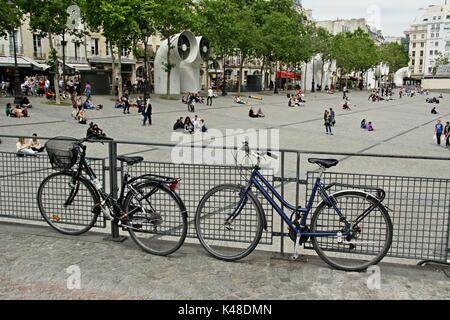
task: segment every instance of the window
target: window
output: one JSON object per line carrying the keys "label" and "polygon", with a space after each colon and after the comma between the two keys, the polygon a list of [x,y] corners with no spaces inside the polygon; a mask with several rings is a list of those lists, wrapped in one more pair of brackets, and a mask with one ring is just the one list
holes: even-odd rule
{"label": "window", "polygon": [[33,44],[34,54],[37,55],[42,55],[42,45],[41,38],[37,35],[33,35]]}
{"label": "window", "polygon": [[437,51],[436,49],[434,52],[434,55],[438,55],[439,53],[438,49]]}
{"label": "window", "polygon": [[424,47],[424,43],[421,43],[421,47],[423,48]]}
{"label": "window", "polygon": [[439,42],[435,42],[435,47],[439,46]]}
{"label": "window", "polygon": [[430,20],[428,18],[424,18],[423,21],[426,22]]}
{"label": "window", "polygon": [[417,56],[416,55],[416,51],[413,51],[412,54],[413,57]]}
{"label": "window", "polygon": [[413,48],[416,48],[416,43],[413,43]]}
{"label": "window", "polygon": [[111,55],[110,54],[110,45],[109,41],[106,41],[105,44],[106,48],[106,52],[105,50],[107,56]]}
{"label": "window", "polygon": [[421,39],[425,39],[425,34],[422,34],[421,37]]}
{"label": "window", "polygon": [[433,50],[430,50],[430,55],[433,55]]}
{"label": "window", "polygon": [[423,59],[421,59],[420,62],[420,66],[424,65],[423,64]]}
{"label": "window", "polygon": [[433,20],[436,20],[436,16],[435,17],[434,15]]}
{"label": "window", "polygon": [[448,16],[445,18],[450,19],[450,15],[446,15]]}
{"label": "window", "polygon": [[415,41],[417,37],[415,36],[417,35],[413,35],[413,38]]}
{"label": "window", "polygon": [[420,51],[420,57],[423,57],[424,55],[424,51]]}
{"label": "window", "polygon": [[123,48],[121,53],[122,55],[122,57],[127,57],[129,54],[129,50],[125,48]]}
{"label": "window", "polygon": [[99,43],[99,39],[91,39],[91,54],[94,55],[99,55],[99,49],[98,45]]}
{"label": "window", "polygon": [[436,33],[436,38],[439,38],[439,33]]}
{"label": "window", "polygon": [[431,67],[429,67],[429,73],[432,73],[433,68]]}
{"label": "window", "polygon": [[431,33],[431,38],[434,38],[434,33]]}
{"label": "window", "polygon": [[75,54],[75,60],[79,61],[78,60],[80,56],[80,44],[79,42],[75,42],[74,44]]}

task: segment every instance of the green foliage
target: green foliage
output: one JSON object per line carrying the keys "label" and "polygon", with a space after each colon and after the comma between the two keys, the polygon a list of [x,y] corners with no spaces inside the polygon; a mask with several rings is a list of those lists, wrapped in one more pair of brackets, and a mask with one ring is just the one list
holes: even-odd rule
{"label": "green foliage", "polygon": [[450,64],[450,62],[448,54],[443,55],[442,53],[439,53],[439,55],[437,59],[435,61],[435,65],[433,68],[433,73],[434,77],[436,75],[439,68],[439,67]]}
{"label": "green foliage", "polygon": [[4,0],[0,2],[0,37],[6,37],[8,32],[20,26],[23,14],[19,5],[19,1],[11,0],[11,4],[9,4]]}
{"label": "green foliage", "polygon": [[50,74],[56,74],[58,69],[58,59],[57,52],[55,49],[51,49],[48,57],[47,64],[48,64],[50,68],[48,70]]}
{"label": "green foliage", "polygon": [[380,46],[379,50],[380,60],[385,63],[389,65],[391,73],[394,73],[400,69],[404,67],[408,66],[409,59],[408,54],[405,50],[403,45],[396,43],[388,43]]}

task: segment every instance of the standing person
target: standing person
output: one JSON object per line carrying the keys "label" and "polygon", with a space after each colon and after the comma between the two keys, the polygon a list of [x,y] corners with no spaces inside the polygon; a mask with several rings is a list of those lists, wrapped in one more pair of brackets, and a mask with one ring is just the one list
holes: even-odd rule
{"label": "standing person", "polygon": [[331,107],[330,110],[330,114],[331,126],[334,127],[336,122],[335,117],[335,113],[333,109]]}
{"label": "standing person", "polygon": [[89,98],[91,97],[92,87],[90,83],[91,82],[86,82],[85,89],[84,94],[85,92],[86,97]]}
{"label": "standing person", "polygon": [[441,145],[441,139],[444,129],[444,127],[440,120],[438,120],[436,125],[435,126],[435,133],[438,146],[439,145]]}
{"label": "standing person", "polygon": [[130,114],[130,107],[129,98],[127,94],[126,94],[123,99],[124,101],[123,114]]}
{"label": "standing person", "polygon": [[450,148],[450,121],[449,123],[447,120],[446,125],[444,128],[444,132],[445,146],[448,148]]}
{"label": "standing person", "polygon": [[330,112],[327,110],[325,110],[324,117],[324,124],[326,128],[326,134],[328,134],[333,135],[331,127],[331,119]]}
{"label": "standing person", "polygon": [[143,122],[143,126],[145,126],[147,121],[148,120],[150,127],[152,124],[152,106],[150,102],[150,98],[147,98],[146,103],[145,109],[144,109],[142,113],[144,117]]}
{"label": "standing person", "polygon": [[212,106],[214,93],[212,87],[210,87],[208,91],[207,104],[207,106]]}

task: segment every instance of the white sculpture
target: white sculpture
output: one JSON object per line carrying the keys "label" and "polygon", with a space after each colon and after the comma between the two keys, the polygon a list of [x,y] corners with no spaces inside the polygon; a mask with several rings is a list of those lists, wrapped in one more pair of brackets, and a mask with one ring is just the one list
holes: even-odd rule
{"label": "white sculpture", "polygon": [[[194,62],[197,59],[199,50],[196,38],[190,31],[185,31],[173,37],[170,43],[172,48],[170,52],[170,62],[173,66],[171,70],[170,89],[170,93],[178,95],[181,93],[181,86],[180,63],[183,61],[189,64]],[[154,70],[155,76],[155,94],[167,94],[167,73],[164,66],[167,64],[168,44],[166,39],[157,51],[155,59],[155,66]]]}
{"label": "white sculpture", "polygon": [[196,37],[197,45],[197,49],[198,47],[196,58],[192,61],[186,60],[181,62],[180,66],[181,84],[181,93],[192,92],[197,92],[201,90],[201,79],[200,74],[201,66],[204,62],[208,60],[210,53],[210,49],[209,42],[203,37]]}
{"label": "white sculpture", "polygon": [[404,83],[404,79],[407,78],[411,77],[411,71],[409,67],[405,67],[400,69],[395,73],[394,78],[395,85],[398,87],[402,87]]}

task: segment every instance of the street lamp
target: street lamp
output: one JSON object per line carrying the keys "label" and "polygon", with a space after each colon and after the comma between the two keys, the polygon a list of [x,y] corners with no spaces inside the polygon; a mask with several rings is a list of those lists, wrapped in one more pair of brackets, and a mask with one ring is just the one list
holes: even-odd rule
{"label": "street lamp", "polygon": [[[274,90],[274,94],[279,94],[278,87],[278,61],[276,61],[275,68],[275,73]],[[280,79],[282,75],[282,74],[281,70],[280,73]]]}
{"label": "street lamp", "polygon": [[147,57],[147,48],[148,36],[147,34],[148,30],[145,26],[142,30],[144,35],[144,87],[143,89],[144,101],[146,101],[148,97],[147,96],[148,75],[148,69],[147,64],[148,66]]}
{"label": "street lamp", "polygon": [[[17,56],[16,37],[14,28],[13,27],[11,31],[13,39],[14,61],[15,65],[14,80],[14,97],[15,95],[14,104],[17,105],[22,105],[23,99],[23,97],[21,87],[21,79],[18,65]],[[13,10],[14,4],[11,0],[7,0],[7,3]]]}
{"label": "street lamp", "polygon": [[313,57],[312,64],[312,69],[313,67],[312,73],[313,71],[312,76],[312,87],[311,92],[315,92],[315,57]]}

